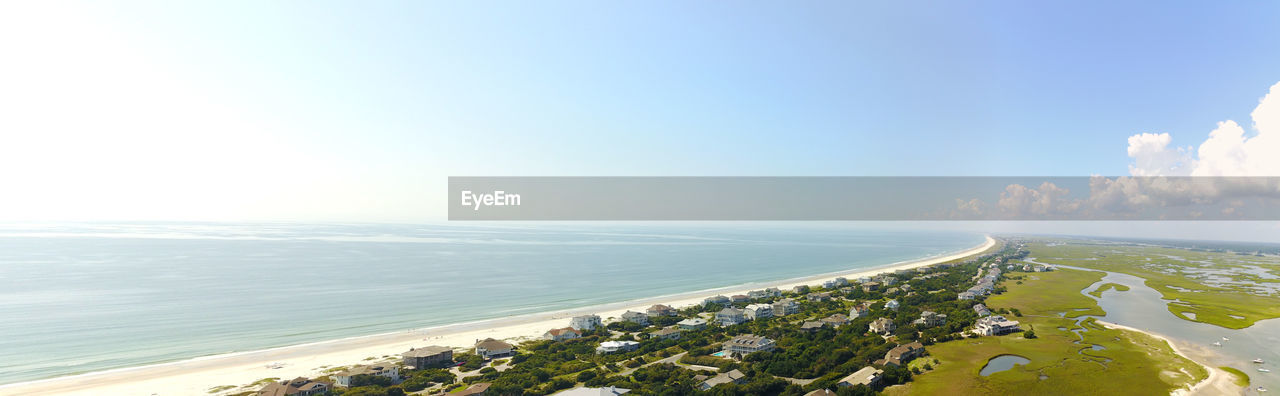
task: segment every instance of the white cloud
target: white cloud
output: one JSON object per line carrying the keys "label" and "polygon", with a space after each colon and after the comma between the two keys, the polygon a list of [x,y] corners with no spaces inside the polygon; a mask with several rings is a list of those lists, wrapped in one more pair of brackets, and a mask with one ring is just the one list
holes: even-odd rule
{"label": "white cloud", "polygon": [[1182,176],[1189,175],[1192,163],[1191,148],[1169,147],[1172,139],[1168,133],[1143,133],[1128,137],[1128,155],[1135,160],[1129,167],[1131,175],[1138,176]]}
{"label": "white cloud", "polygon": [[1280,82],[1271,87],[1269,93],[1263,97],[1252,113],[1254,135],[1250,137],[1244,127],[1231,120],[1222,121],[1199,146],[1193,159],[1191,148],[1169,147],[1172,137],[1166,133],[1144,133],[1128,137],[1128,154],[1133,160],[1129,168],[1131,176],[1280,176]]}
{"label": "white cloud", "polygon": [[1006,216],[1017,218],[1026,216],[1039,217],[1071,214],[1081,207],[1079,200],[1068,199],[1069,191],[1049,182],[1044,182],[1036,189],[1028,188],[1019,184],[1012,184],[1007,186],[1005,191],[1001,193],[998,203],[999,210]]}

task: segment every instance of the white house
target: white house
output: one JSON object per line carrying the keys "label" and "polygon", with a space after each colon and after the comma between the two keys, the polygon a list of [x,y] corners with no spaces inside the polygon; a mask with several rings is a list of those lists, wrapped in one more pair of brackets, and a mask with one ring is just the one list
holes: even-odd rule
{"label": "white house", "polygon": [[649,321],[649,317],[645,313],[630,311],[625,311],[621,316],[622,320],[635,323],[642,325],[648,325]]}
{"label": "white house", "polygon": [[975,325],[973,332],[978,335],[989,336],[1007,334],[1021,330],[1019,322],[1009,320],[1000,315],[993,315],[980,318]]}
{"label": "white house", "polygon": [[883,335],[887,335],[892,333],[896,328],[892,320],[883,317],[877,319],[870,324],[870,330],[875,333]]}
{"label": "white house", "polygon": [[723,326],[729,326],[745,322],[746,320],[742,310],[734,308],[725,308],[716,313],[716,321],[720,323]]}
{"label": "white house", "polygon": [[684,330],[700,330],[705,328],[707,324],[706,320],[699,318],[692,318],[683,320],[677,323],[677,326]]}
{"label": "white house", "polygon": [[894,300],[889,300],[884,304],[885,309],[894,310],[894,311],[898,310],[900,305],[898,301]]}
{"label": "white house", "polygon": [[395,381],[399,381],[399,368],[394,365],[378,365],[374,366],[362,365],[358,365],[346,370],[341,371],[333,375],[335,385],[342,387],[350,387],[352,378],[359,375],[367,375],[385,377]]}
{"label": "white house", "polygon": [[773,310],[772,305],[766,304],[752,304],[747,306],[744,312],[745,318],[749,320],[755,320],[769,318],[773,316]]}
{"label": "white house", "polygon": [[600,317],[596,315],[585,315],[581,316],[578,316],[571,318],[570,327],[581,331],[589,331],[601,326],[602,322]]}
{"label": "white house", "polygon": [[596,354],[605,354],[619,352],[627,352],[636,350],[639,346],[639,343],[634,341],[605,341],[596,348]]}

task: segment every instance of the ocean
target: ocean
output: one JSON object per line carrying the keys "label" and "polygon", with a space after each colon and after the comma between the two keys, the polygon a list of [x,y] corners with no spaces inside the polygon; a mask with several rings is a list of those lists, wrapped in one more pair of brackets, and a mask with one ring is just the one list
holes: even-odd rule
{"label": "ocean", "polygon": [[421,225],[166,224],[78,224],[0,225],[0,384],[380,333],[619,302],[643,298],[879,266],[955,252],[982,244],[984,235],[964,232],[886,230],[827,223],[613,224],[471,224],[441,223]]}

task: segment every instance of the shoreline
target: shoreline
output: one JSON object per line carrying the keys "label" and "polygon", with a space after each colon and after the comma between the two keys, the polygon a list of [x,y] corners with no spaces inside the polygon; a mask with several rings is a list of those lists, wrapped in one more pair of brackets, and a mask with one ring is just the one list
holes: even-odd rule
{"label": "shoreline", "polygon": [[1175,353],[1205,368],[1208,373],[1206,378],[1192,385],[1188,388],[1179,388],[1170,394],[1175,396],[1208,394],[1243,394],[1246,387],[1239,387],[1233,381],[1233,375],[1218,368],[1205,363],[1202,355],[1197,353],[1188,353],[1184,348],[1180,348],[1177,341],[1160,334],[1102,320],[1097,320],[1098,323],[1106,327],[1127,330],[1144,334],[1165,341]]}
{"label": "shoreline", "polygon": [[[704,298],[719,294],[744,294],[748,291],[772,287],[787,289],[801,285],[813,285],[840,276],[854,278],[928,266],[976,255],[997,246],[997,240],[986,234],[982,244],[962,251],[868,268],[838,271],[781,280],[751,283],[568,309],[459,323],[256,350],[204,356],[178,361],[115,369],[0,385],[0,395],[49,394],[90,395],[113,394],[176,395],[199,394],[223,394],[227,392],[208,393],[209,389],[222,386],[240,387],[265,378],[317,377],[324,367],[338,367],[359,364],[369,357],[397,356],[413,347],[440,345],[458,348],[470,348],[477,339],[490,338],[519,341],[539,338],[546,330],[567,326],[569,317],[586,314],[597,314],[606,320],[618,317],[627,310],[642,310],[656,303],[679,308],[700,304]],[[281,362],[284,367],[273,369],[266,366]]]}

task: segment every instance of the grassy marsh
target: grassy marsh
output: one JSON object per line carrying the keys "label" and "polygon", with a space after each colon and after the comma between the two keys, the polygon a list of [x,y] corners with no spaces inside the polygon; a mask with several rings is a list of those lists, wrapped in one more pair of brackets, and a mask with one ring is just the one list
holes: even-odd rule
{"label": "grassy marsh", "polygon": [[[1024,278],[1021,283],[1005,282],[1008,292],[988,298],[987,304],[994,309],[1005,308],[1020,310],[1024,316],[1011,318],[1022,322],[1024,329],[1034,329],[1038,338],[1028,339],[1019,334],[959,340],[929,346],[930,357],[939,360],[933,371],[916,376],[911,385],[887,389],[892,394],[1096,394],[1099,384],[1104,383],[1116,394],[1167,394],[1171,391],[1200,381],[1208,376],[1204,368],[1178,355],[1162,340],[1137,332],[1104,328],[1091,318],[1079,319],[1080,315],[1100,315],[1104,313],[1094,300],[1079,292],[1102,278],[1102,272],[1067,270],[1047,273],[1036,273],[1036,279]],[[984,377],[978,373],[989,359],[1006,353],[1031,359],[1031,363]]]}

